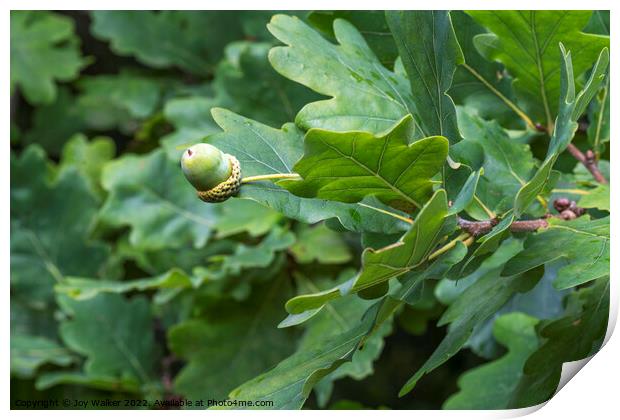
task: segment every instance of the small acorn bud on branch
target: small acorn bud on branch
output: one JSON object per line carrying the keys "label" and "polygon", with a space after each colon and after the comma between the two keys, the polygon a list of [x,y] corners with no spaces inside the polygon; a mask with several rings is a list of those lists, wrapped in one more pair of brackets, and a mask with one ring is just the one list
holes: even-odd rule
{"label": "small acorn bud on branch", "polygon": [[241,174],[239,162],[234,156],[226,154],[217,148],[211,145],[203,143],[198,143],[185,150],[181,159],[181,165],[184,175],[197,191],[198,197],[205,202],[221,202],[235,195],[239,190],[241,183]]}

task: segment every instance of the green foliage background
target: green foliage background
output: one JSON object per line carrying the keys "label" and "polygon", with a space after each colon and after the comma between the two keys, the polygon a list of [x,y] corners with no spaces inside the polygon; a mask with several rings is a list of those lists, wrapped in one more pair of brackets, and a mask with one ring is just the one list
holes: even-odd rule
{"label": "green foliage background", "polygon": [[[583,358],[597,351],[605,337],[609,304],[609,186],[597,184],[586,169],[564,151],[569,143],[595,152],[600,169],[609,180],[609,79],[608,73],[609,12],[570,11],[380,12],[220,12],[49,12],[12,11],[11,22],[11,405],[27,399],[146,399],[145,408],[175,407],[182,399],[272,400],[275,408],[503,409],[528,406],[549,400],[558,384],[562,363]],[[179,169],[183,148],[203,140],[239,158],[244,176],[297,172],[304,179],[244,184],[238,197],[216,205],[201,202]],[[551,203],[560,196],[574,200],[588,212],[573,222],[551,218],[547,229],[536,233],[510,233],[510,222],[557,214]],[[489,212],[502,219],[491,232],[469,243],[458,231],[457,217],[486,221]]]}

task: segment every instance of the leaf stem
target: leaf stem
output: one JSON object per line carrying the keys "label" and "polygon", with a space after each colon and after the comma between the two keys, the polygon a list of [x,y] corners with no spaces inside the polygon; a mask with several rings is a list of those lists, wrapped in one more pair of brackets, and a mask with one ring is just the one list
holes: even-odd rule
{"label": "leaf stem", "polygon": [[449,242],[445,245],[429,255],[428,260],[432,260],[436,258],[440,255],[446,252],[455,247],[458,242],[465,241],[471,237],[470,234],[465,232],[461,234]]}
{"label": "leaf stem", "polygon": [[489,217],[491,219],[496,219],[497,217],[496,213],[491,210],[482,202],[478,196],[474,194],[474,199],[478,204],[484,211]]}
{"label": "leaf stem", "polygon": [[471,67],[466,63],[461,64],[475,77],[479,80],[492,92],[497,96],[512,110],[526,123],[526,125],[532,129],[536,129],[536,126],[530,118],[513,102],[504,95],[498,90],[481,75],[477,71]]}
{"label": "leaf stem", "polygon": [[368,205],[364,203],[358,203],[359,205],[376,211],[390,216],[398,219],[409,224],[413,224],[414,221],[411,219],[389,211],[372,206]]}
{"label": "leaf stem", "polygon": [[278,173],[276,174],[269,174],[261,175],[246,177],[242,178],[241,182],[242,184],[259,181],[277,179],[287,179],[300,178],[299,174],[293,173]]}

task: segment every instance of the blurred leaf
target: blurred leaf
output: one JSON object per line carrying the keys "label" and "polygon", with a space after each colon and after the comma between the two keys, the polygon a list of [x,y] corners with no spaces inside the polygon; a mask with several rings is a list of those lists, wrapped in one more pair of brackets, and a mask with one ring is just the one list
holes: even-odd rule
{"label": "blurred leaf", "polygon": [[193,286],[190,278],[184,273],[176,268],[161,275],[151,278],[127,281],[97,280],[87,278],[75,277],[68,277],[55,287],[55,292],[65,294],[73,299],[80,300],[87,300],[96,296],[101,293],[115,293],[120,294],[132,291],[144,291],[152,289],[181,288],[189,288]]}
{"label": "blurred leaf", "polygon": [[449,398],[443,405],[443,409],[507,409],[512,394],[522,374],[522,369],[527,359],[538,347],[538,341],[534,327],[538,323],[537,319],[518,312],[501,316],[495,322],[493,332],[498,341],[508,348],[508,352],[501,358],[468,371],[459,378],[458,383],[460,391]]}
{"label": "blurred leaf", "polygon": [[89,141],[84,135],[76,134],[67,141],[63,148],[62,152],[61,163],[59,167],[61,173],[64,171],[71,171],[75,168],[88,184],[91,192],[98,197],[102,197],[104,193],[101,183],[101,175],[103,167],[107,162],[113,159],[116,151],[115,145],[112,139],[108,137],[95,137]]}
{"label": "blurred leaf", "polygon": [[67,372],[60,371],[56,372],[47,372],[42,374],[36,379],[36,390],[45,390],[58,385],[76,385],[108,391],[117,392],[122,391],[136,394],[140,392],[140,384],[134,378],[128,377],[119,378],[102,375],[85,374],[80,372]]}
{"label": "blurred leaf", "polygon": [[445,137],[453,144],[457,143],[461,138],[457,124],[456,113],[453,101],[446,93],[451,85],[456,66],[462,63],[464,59],[453,28],[449,13],[445,11],[386,11],[386,18],[395,41],[408,76],[417,110],[417,116],[424,135],[440,135]]}
{"label": "blurred leaf", "polygon": [[214,208],[205,204],[197,198],[192,187],[184,178],[177,164],[172,163],[161,150],[156,150],[147,155],[125,155],[118,159],[105,165],[102,176],[102,185],[109,195],[99,214],[101,220],[113,226],[131,226],[131,232],[129,238],[131,244],[141,249],[150,250],[179,247],[190,243],[197,247],[202,247],[210,236],[216,221]]}
{"label": "blurred leaf", "polygon": [[503,354],[503,350],[493,337],[493,324],[498,317],[511,312],[520,312],[541,319],[548,319],[556,317],[562,313],[564,309],[563,302],[571,290],[557,290],[551,283],[556,279],[558,270],[565,264],[561,261],[545,264],[545,273],[536,286],[527,292],[515,295],[491,317],[475,328],[466,345],[470,349],[479,356],[489,359],[496,358]]}
{"label": "blurred leaf", "polygon": [[572,221],[565,221],[557,219],[549,219],[549,227],[537,233],[529,235],[524,246],[524,250],[511,259],[506,265],[502,273],[504,275],[514,275],[523,273],[533,268],[564,257],[568,260],[568,264],[559,270],[557,279],[553,283],[556,288],[561,289],[576,286],[609,274],[610,260],[610,244],[609,217],[590,221],[586,216]]}
{"label": "blurred leaf", "polygon": [[282,305],[291,292],[287,276],[279,276],[262,286],[245,302],[239,303],[229,299],[214,302],[208,305],[200,318],[188,320],[171,328],[168,333],[168,342],[173,352],[189,362],[175,378],[175,390],[186,398],[195,399],[222,399],[236,386],[269,368],[292,352],[294,348],[294,333],[290,330],[276,329],[278,320],[282,317]]}
{"label": "blurred leaf", "polygon": [[560,379],[563,363],[580,360],[592,355],[599,349],[606,334],[609,315],[609,276],[597,280],[589,287],[581,289],[570,296],[567,305],[567,312],[565,316],[553,321],[544,323],[538,328],[538,333],[543,343],[528,359],[523,370],[523,375],[509,403],[509,408],[515,408],[528,407],[542,403],[550,399],[556,390]]}
{"label": "blurred leaf", "polygon": [[11,286],[12,294],[23,296],[31,307],[46,308],[53,306],[53,285],[69,275],[96,277],[104,275],[109,253],[108,247],[100,242],[89,240],[88,236],[97,208],[97,201],[91,194],[85,181],[75,169],[63,171],[56,180],[51,179],[52,171],[42,149],[36,146],[30,146],[17,158],[11,158]]}
{"label": "blurred leaf", "polygon": [[574,73],[576,77],[588,70],[602,49],[609,46],[609,38],[580,32],[587,23],[591,15],[589,11],[467,11],[469,15],[493,33],[476,35],[474,42],[479,52],[488,59],[502,62],[515,78],[513,85],[516,91],[527,103],[527,111],[532,117],[550,127],[558,111],[558,104],[562,95],[560,91],[562,56],[557,43],[562,42],[567,49],[575,52],[574,63]]}
{"label": "blurred leaf", "polygon": [[260,267],[264,268],[270,265],[274,258],[276,252],[286,249],[295,243],[295,237],[293,233],[283,228],[274,227],[268,235],[257,245],[251,246],[239,244],[232,255],[212,258],[212,260],[222,260],[221,270],[225,273],[240,274],[242,270],[249,268]]}
{"label": "blurred leaf", "polygon": [[57,94],[55,100],[49,104],[37,107],[32,114],[31,128],[25,134],[23,138],[24,143],[28,144],[35,143],[44,148],[50,155],[57,156],[59,155],[65,142],[77,133],[81,132],[87,128],[86,122],[80,109],[77,105],[74,97],[66,87],[61,86],[57,90]]}
{"label": "blurred leaf", "polygon": [[351,252],[339,234],[328,228],[323,224],[312,227],[301,226],[297,232],[297,240],[294,245],[290,247],[290,251],[298,262],[302,264],[308,264],[315,261],[322,264],[341,264],[350,261],[352,258]]}
{"label": "blurred leaf", "polygon": [[438,326],[451,324],[450,330],[430,357],[424,364],[407,382],[402,388],[399,395],[403,396],[411,391],[422,376],[439,367],[459,351],[466,343],[476,325],[484,321],[498,310],[516,293],[523,293],[533,288],[542,275],[542,271],[536,269],[516,276],[508,277],[484,276],[471,286],[450,305],[438,322]]}
{"label": "blurred leaf", "polygon": [[87,357],[83,370],[88,376],[130,377],[142,383],[147,383],[154,379],[154,372],[156,351],[154,342],[152,321],[148,301],[143,297],[137,297],[130,300],[114,294],[101,294],[89,300],[81,301],[64,298],[59,302],[70,319],[61,323],[60,332],[63,340],[69,348]]}
{"label": "blurred leaf", "polygon": [[281,74],[290,79],[302,84],[321,94],[332,97],[332,99],[307,104],[297,115],[296,122],[302,129],[319,128],[338,131],[356,130],[377,133],[389,128],[408,114],[415,114],[414,100],[410,94],[407,79],[383,67],[362,36],[350,22],[340,19],[334,20],[334,34],[340,45],[331,44],[317,32],[295,17],[275,15],[267,27],[273,35],[288,46],[272,48],[269,56],[272,66]]}
{"label": "blurred leaf", "polygon": [[303,180],[283,180],[277,183],[296,195],[309,198],[320,198],[351,203],[359,202],[368,195],[374,195],[386,204],[406,211],[413,207],[421,208],[431,195],[434,182],[430,179],[442,169],[448,152],[448,141],[443,137],[430,137],[408,144],[413,134],[413,119],[408,115],[388,130],[376,136],[370,133],[353,131],[342,133],[317,129],[310,130],[304,138],[305,154],[293,167],[293,171],[301,176]]}
{"label": "blurred leaf", "polygon": [[153,113],[159,103],[162,92],[163,85],[155,79],[125,72],[115,75],[101,75],[84,77],[79,80],[77,84],[81,92],[76,103],[87,125],[98,130],[106,130],[118,127],[123,131],[132,132],[137,128],[137,120],[145,119]]}
{"label": "blurred leaf", "polygon": [[587,195],[582,196],[582,197],[578,202],[578,206],[586,208],[597,208],[601,210],[610,211],[610,190],[609,185],[600,185],[595,188],[591,190],[589,190]]}
{"label": "blurred leaf", "polygon": [[208,75],[214,64],[220,57],[224,45],[233,40],[242,38],[243,34],[235,12],[162,11],[93,11],[92,15],[93,21],[90,31],[98,38],[109,41],[113,51],[120,55],[131,55],[144,64],[156,68],[178,67],[188,72],[203,76]]}
{"label": "blurred leaf", "polygon": [[211,108],[218,105],[218,98],[197,97],[174,98],[165,103],[164,114],[166,118],[175,128],[174,132],[165,136],[161,139],[161,143],[169,158],[175,161],[179,161],[184,149],[189,147],[194,144],[200,142],[206,136],[218,132],[218,127],[211,115]]}
{"label": "blurred leaf", "polygon": [[69,81],[75,79],[82,68],[88,64],[89,60],[82,58],[79,49],[79,40],[74,34],[74,28],[73,21],[67,17],[54,13],[42,11],[19,11],[13,10],[10,14],[11,35],[10,33],[11,92],[15,84],[19,86],[28,102],[35,105],[42,104],[50,104],[55,100],[57,92],[55,81]]}
{"label": "blurred leaf", "polygon": [[280,214],[265,206],[253,201],[232,198],[219,205],[219,213],[217,224],[217,238],[223,238],[240,233],[245,232],[255,237],[263,235],[269,232],[282,218]]}
{"label": "blurred leaf", "polygon": [[[290,173],[295,162],[302,156],[303,150],[302,133],[292,124],[285,124],[280,131],[258,123],[223,109],[215,108],[212,115],[225,132],[209,136],[204,140],[227,153],[234,155],[239,159],[244,177],[278,173]],[[393,233],[404,230],[407,225],[399,220],[361,204],[345,204],[316,199],[304,199],[293,196],[284,189],[268,181],[244,184],[239,194],[241,198],[252,199],[277,211],[290,218],[311,224],[324,220],[336,218],[346,229],[359,232],[367,231]]]}
{"label": "blurred leaf", "polygon": [[57,366],[68,366],[75,360],[75,356],[67,349],[61,346],[57,343],[44,337],[31,336],[27,335],[11,335],[10,340],[10,356],[11,374],[21,378],[26,378],[33,377],[40,366],[47,364],[53,364]]}

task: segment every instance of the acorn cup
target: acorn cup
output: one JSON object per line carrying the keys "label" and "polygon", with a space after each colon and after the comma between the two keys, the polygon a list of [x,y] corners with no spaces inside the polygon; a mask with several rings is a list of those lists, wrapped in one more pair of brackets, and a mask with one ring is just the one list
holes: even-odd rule
{"label": "acorn cup", "polygon": [[217,148],[211,145],[203,143],[198,143],[187,149],[183,154],[181,160],[181,165],[184,175],[197,191],[198,197],[205,202],[215,203],[224,201],[238,193],[241,183],[241,175],[239,162],[234,156],[226,154]]}

